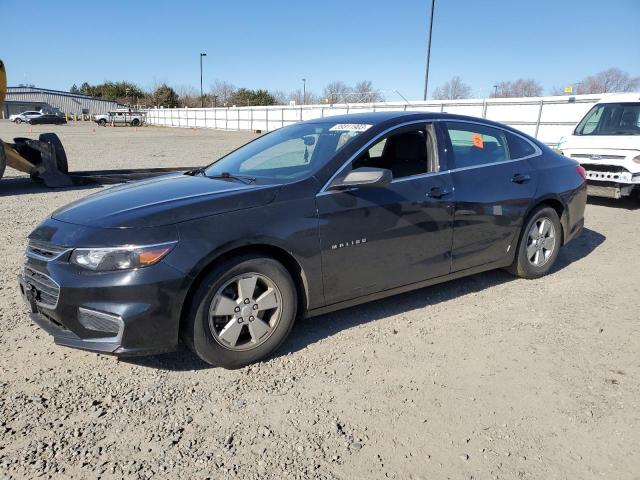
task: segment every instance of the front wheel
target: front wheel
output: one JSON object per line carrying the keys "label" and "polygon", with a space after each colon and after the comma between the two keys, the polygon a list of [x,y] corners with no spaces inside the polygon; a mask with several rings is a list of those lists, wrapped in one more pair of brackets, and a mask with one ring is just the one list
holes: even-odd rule
{"label": "front wheel", "polygon": [[107,122],[106,119],[99,119],[101,120],[97,120],[99,121],[97,122],[99,126],[104,126],[102,127],[106,126]]}
{"label": "front wheel", "polygon": [[22,119],[18,118],[16,118],[15,121],[16,124],[20,124],[22,123]]}
{"label": "front wheel", "polygon": [[297,315],[297,296],[295,284],[285,267],[273,258],[250,255],[227,261],[212,270],[201,283],[193,297],[182,338],[195,354],[209,364],[226,368],[238,368],[262,359],[279,347],[289,334]]}
{"label": "front wheel", "polygon": [[520,277],[530,279],[536,278],[546,275],[551,269],[557,258],[562,241],[562,229],[557,212],[552,207],[540,206],[531,213],[522,229],[514,262],[508,269],[513,274]]}

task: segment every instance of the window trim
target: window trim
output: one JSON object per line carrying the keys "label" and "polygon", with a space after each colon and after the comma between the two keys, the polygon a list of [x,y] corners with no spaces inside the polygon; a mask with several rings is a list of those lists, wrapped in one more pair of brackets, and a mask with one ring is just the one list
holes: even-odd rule
{"label": "window trim", "polygon": [[[339,174],[360,155],[371,147],[391,131],[407,126],[419,124],[434,124],[434,128],[437,122],[452,122],[476,124],[481,126],[498,129],[516,136],[527,142],[534,148],[535,152],[531,155],[518,158],[466,167],[462,167],[426,173],[408,177],[403,177],[393,180],[392,183],[421,178],[427,176],[478,168],[524,160],[542,155],[542,151],[539,146],[522,135],[518,133],[503,127],[472,120],[435,118],[437,119],[423,119],[400,123],[390,127],[381,132],[362,146],[343,163],[322,187],[317,194],[330,194],[338,192],[343,192],[346,190],[326,190]],[[446,145],[442,145],[447,157],[447,167],[450,167],[449,152]],[[448,138],[449,135],[445,125],[440,125],[440,126]],[[439,150],[439,145],[436,128],[436,138],[437,150]],[[439,166],[442,166],[439,158]]]}
{"label": "window trim", "polygon": [[[540,147],[522,135],[502,127],[481,122],[469,120],[455,120],[439,119],[440,122],[448,122],[467,123],[479,125],[484,127],[493,128],[512,134],[522,139],[531,145],[535,151],[533,154],[526,156],[517,158],[475,165],[464,167],[458,167],[448,170],[451,172],[480,168],[482,167],[508,163],[524,160],[542,155],[542,151]],[[450,142],[450,138],[446,124],[442,126]],[[447,155],[447,160],[450,160],[449,155]],[[507,143],[507,152],[509,147]]]}
{"label": "window trim", "polygon": [[[436,144],[436,151],[438,150],[437,146],[438,144],[437,133],[435,126],[436,119],[423,119],[404,122],[390,127],[381,132],[371,139],[361,147],[344,162],[335,172],[323,186],[318,193],[319,194],[342,192],[348,191],[353,189],[343,190],[326,190],[340,174],[356,159],[363,153],[372,147],[384,137],[391,132],[413,125],[424,125],[433,124],[434,128],[432,133],[436,136],[433,139]],[[439,174],[446,172],[442,170],[435,172],[428,172],[421,174],[394,179],[391,183],[393,183],[415,179],[430,175]],[[438,166],[440,166],[440,160],[438,157]]]}

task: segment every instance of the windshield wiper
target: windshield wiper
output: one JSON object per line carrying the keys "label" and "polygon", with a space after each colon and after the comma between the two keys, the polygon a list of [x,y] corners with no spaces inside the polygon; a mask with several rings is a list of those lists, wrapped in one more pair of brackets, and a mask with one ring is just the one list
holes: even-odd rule
{"label": "windshield wiper", "polygon": [[246,184],[250,184],[256,181],[255,177],[241,175],[237,175],[227,172],[223,172],[218,175],[204,175],[208,177],[206,178],[216,179],[231,180],[235,180],[240,181]]}
{"label": "windshield wiper", "polygon": [[204,175],[205,169],[205,167],[201,167],[199,168],[185,172],[186,176],[187,175],[195,176]]}

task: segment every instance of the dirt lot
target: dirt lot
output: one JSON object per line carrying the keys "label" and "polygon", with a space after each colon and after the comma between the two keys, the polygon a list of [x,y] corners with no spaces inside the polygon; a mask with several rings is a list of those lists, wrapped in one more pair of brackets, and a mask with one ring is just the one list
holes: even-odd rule
{"label": "dirt lot", "polygon": [[[15,286],[27,234],[51,211],[94,190],[45,191],[10,170],[0,185],[0,478],[152,478],[503,479],[640,479],[640,323],[637,304],[640,297],[640,211],[632,202],[592,201],[587,208],[586,230],[577,241],[563,249],[553,274],[536,281],[517,280],[498,270],[298,323],[289,340],[273,359],[235,372],[209,368],[186,351],[132,361],[56,347],[48,336],[30,323]],[[72,170],[134,166],[198,165],[243,142],[253,135],[197,130],[95,128],[85,125],[34,129],[34,134],[47,130],[60,132]],[[0,139],[26,135],[27,127],[0,122]]]}

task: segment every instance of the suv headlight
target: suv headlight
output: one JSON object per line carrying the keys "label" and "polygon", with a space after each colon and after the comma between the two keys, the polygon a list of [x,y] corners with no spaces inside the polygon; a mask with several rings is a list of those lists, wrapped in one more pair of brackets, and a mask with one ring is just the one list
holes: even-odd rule
{"label": "suv headlight", "polygon": [[633,162],[637,164],[640,164],[640,155],[639,155],[634,158],[633,157]]}
{"label": "suv headlight", "polygon": [[122,270],[146,267],[155,264],[168,254],[174,247],[177,242],[167,243],[143,246],[137,246],[133,245],[121,247],[95,248],[78,248],[73,251],[70,258],[70,262],[80,267],[96,271],[107,271]]}

